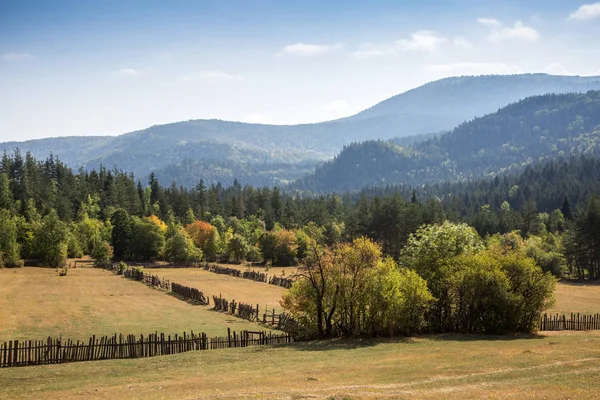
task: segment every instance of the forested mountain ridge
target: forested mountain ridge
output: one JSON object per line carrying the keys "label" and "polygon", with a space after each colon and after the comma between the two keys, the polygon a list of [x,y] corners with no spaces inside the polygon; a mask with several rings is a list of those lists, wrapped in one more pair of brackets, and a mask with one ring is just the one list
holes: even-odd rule
{"label": "forested mountain ridge", "polygon": [[88,170],[102,164],[110,168],[116,165],[121,169],[133,172],[137,177],[145,177],[153,170],[163,182],[176,181],[178,185],[193,187],[201,177],[210,182],[232,183],[236,177],[243,183],[258,185],[278,185],[308,174],[317,163],[330,159],[345,145],[363,140],[386,139],[450,130],[463,121],[495,111],[500,107],[528,96],[546,93],[584,92],[591,89],[600,89],[600,77],[569,77],[540,74],[487,76],[448,78],[433,82],[393,97],[351,117],[322,123],[294,125],[275,125],[253,124],[215,120],[192,120],[156,126],[114,137],[71,137],[0,143],[0,150],[11,152],[17,147],[42,159],[51,153],[73,168],[83,167]]}
{"label": "forested mountain ridge", "polygon": [[[360,120],[384,117],[394,118],[398,116],[411,115],[426,116],[440,120],[440,127],[420,132],[416,128],[414,133],[423,133],[450,129],[463,122],[493,112],[510,103],[532,96],[553,93],[586,92],[590,90],[600,90],[600,77],[556,76],[545,74],[522,74],[515,75],[464,76],[444,78],[424,85],[388,99],[347,119],[348,120]],[[427,123],[438,123],[431,120]]]}
{"label": "forested mountain ridge", "polygon": [[418,185],[469,180],[488,175],[520,169],[532,163],[563,156],[600,153],[600,91],[590,91],[585,94],[571,94],[534,96],[507,106],[494,113],[463,123],[450,132],[410,146],[399,146],[391,141],[370,141],[348,145],[333,161],[324,164],[312,174],[295,182],[291,188],[311,192],[339,192],[377,185]]}

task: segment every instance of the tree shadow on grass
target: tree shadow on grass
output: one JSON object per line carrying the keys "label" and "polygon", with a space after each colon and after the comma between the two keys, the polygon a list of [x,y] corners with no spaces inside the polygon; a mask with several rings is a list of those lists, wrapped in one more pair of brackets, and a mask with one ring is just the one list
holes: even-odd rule
{"label": "tree shadow on grass", "polygon": [[309,341],[298,341],[293,344],[294,350],[305,351],[320,351],[343,350],[351,350],[372,347],[382,344],[391,344],[395,343],[408,344],[414,344],[425,340],[430,341],[455,341],[459,342],[496,341],[530,340],[535,339],[544,339],[545,336],[538,334],[497,335],[473,334],[447,333],[445,334],[431,334],[408,337],[376,338],[370,338],[366,339],[362,338],[346,338],[313,340]]}
{"label": "tree shadow on grass", "polygon": [[579,287],[600,287],[600,281],[579,280],[573,279],[562,279],[558,282],[562,285],[565,285]]}
{"label": "tree shadow on grass", "polygon": [[545,339],[544,335],[532,333],[533,334],[507,334],[503,335],[481,334],[446,333],[445,333],[441,334],[432,334],[419,336],[420,338],[435,341],[457,341],[461,342],[478,341],[507,341],[537,339]]}
{"label": "tree shadow on grass", "polygon": [[373,347],[380,344],[391,343],[403,343],[410,344],[416,342],[414,338],[408,337],[395,337],[393,338],[371,338],[367,339],[361,338],[347,338],[325,339],[294,342],[293,346],[295,350],[304,351],[320,351],[343,350],[350,350]]}

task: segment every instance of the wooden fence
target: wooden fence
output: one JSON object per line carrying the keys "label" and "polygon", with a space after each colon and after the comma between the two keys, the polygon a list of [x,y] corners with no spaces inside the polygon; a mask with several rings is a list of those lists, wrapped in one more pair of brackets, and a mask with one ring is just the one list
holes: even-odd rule
{"label": "wooden fence", "polygon": [[215,264],[205,263],[203,267],[204,270],[218,274],[228,275],[231,276],[238,277],[242,278],[242,274],[240,270],[235,268],[225,267]]}
{"label": "wooden fence", "polygon": [[213,295],[213,309],[231,314],[232,315],[251,321],[255,321],[258,320],[259,314],[259,309],[258,304],[255,309],[252,305],[242,303],[236,303],[234,299],[231,302],[224,298],[220,296],[218,297]]}
{"label": "wooden fence", "polygon": [[[151,262],[144,263],[140,262],[128,262],[128,271],[132,270],[131,267],[140,267],[148,269],[157,268],[201,268],[207,271],[260,282],[266,283],[286,288],[290,288],[295,279],[273,276],[269,279],[268,274],[252,270],[253,271],[243,271],[243,272],[236,268],[227,267],[216,264],[212,264],[207,262],[197,263],[173,263]],[[113,264],[107,268],[118,272],[118,264]]]}
{"label": "wooden fence", "polygon": [[171,283],[168,279],[161,278],[156,275],[152,275],[141,270],[136,268],[127,268],[123,273],[124,276],[131,279],[142,282],[155,288],[160,290],[171,291]]}
{"label": "wooden fence", "polygon": [[202,305],[209,305],[209,297],[205,296],[203,292],[195,288],[189,287],[172,282],[171,287],[171,291],[176,294],[187,300],[198,303]]}
{"label": "wooden fence", "polygon": [[565,315],[558,315],[558,314],[549,316],[545,313],[541,320],[539,330],[542,331],[577,330],[575,331],[590,330],[600,330],[600,314],[588,315],[583,315],[579,313],[576,314],[572,313],[569,318]]}
{"label": "wooden fence", "polygon": [[269,281],[268,283],[274,285],[283,287],[288,289],[291,288],[292,284],[293,284],[294,280],[290,278],[288,278],[273,276]]}
{"label": "wooden fence", "polygon": [[247,279],[259,282],[262,282],[267,283],[267,274],[255,271],[244,271],[241,276],[243,279]]}
{"label": "wooden fence", "polygon": [[[221,296],[218,297],[213,295],[213,309],[250,321],[255,321],[263,323],[292,334],[298,334],[298,322],[285,313],[280,314],[276,314],[274,310],[265,310],[261,319],[258,303],[255,309],[252,305],[243,303],[236,303],[235,300],[229,301]],[[157,289],[177,294],[182,299],[198,303],[202,305],[210,305],[209,296],[196,288],[185,286],[145,272],[138,268],[127,268],[122,272],[118,264],[113,264],[106,267],[116,273],[121,273],[127,278],[142,282]],[[218,266],[213,264],[212,266],[222,270],[232,270],[231,268]],[[207,262],[206,266],[211,266]]]}
{"label": "wooden fence", "polygon": [[146,336],[124,335],[107,336],[99,338],[93,336],[87,341],[79,341],[55,339],[49,338],[44,341],[24,341],[14,340],[4,343],[0,348],[0,368],[33,365],[56,364],[72,362],[117,359],[150,357],[182,353],[190,351],[205,350],[291,343],[293,339],[290,334],[281,334],[277,335],[261,331],[256,332],[250,331],[232,332],[228,328],[228,336],[209,338],[204,333],[167,336],[163,333],[157,333]]}

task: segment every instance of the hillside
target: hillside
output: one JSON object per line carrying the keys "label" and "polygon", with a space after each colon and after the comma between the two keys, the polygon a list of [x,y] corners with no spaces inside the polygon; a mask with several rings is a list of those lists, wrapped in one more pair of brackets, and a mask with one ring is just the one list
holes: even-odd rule
{"label": "hillside", "polygon": [[600,91],[590,91],[585,94],[571,94],[534,96],[508,106],[496,112],[460,125],[449,133],[409,146],[400,146],[392,141],[368,141],[349,145],[332,161],[321,166],[312,174],[294,183],[292,187],[303,191],[322,192],[356,190],[366,186],[387,185],[410,185],[415,186],[440,182],[464,181],[500,172],[518,170],[532,163],[562,156],[600,153]]}
{"label": "hillside", "polygon": [[165,185],[175,180],[178,185],[193,187],[201,177],[210,182],[220,181],[228,185],[237,177],[243,183],[258,185],[281,184],[308,174],[320,162],[330,159],[345,145],[358,141],[397,138],[449,130],[463,121],[495,111],[500,107],[528,96],[552,92],[556,93],[579,92],[600,88],[600,77],[570,77],[539,74],[505,76],[488,76],[449,78],[430,83],[386,100],[354,116],[338,120],[313,124],[289,125],[274,125],[252,124],[214,120],[193,120],[157,126],[114,137],[70,137],[0,143],[0,149],[10,152],[17,147],[23,152],[30,151],[37,157],[44,157],[51,152],[70,166],[89,169],[102,164],[110,168],[115,165],[124,170],[131,171],[142,180],[153,170]]}

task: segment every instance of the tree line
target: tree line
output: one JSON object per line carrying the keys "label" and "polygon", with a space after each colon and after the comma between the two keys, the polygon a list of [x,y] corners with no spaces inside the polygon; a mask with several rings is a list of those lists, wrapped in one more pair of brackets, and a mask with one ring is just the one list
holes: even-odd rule
{"label": "tree line", "polygon": [[576,278],[599,279],[597,244],[600,239],[593,228],[598,214],[595,193],[599,193],[600,160],[584,157],[572,158],[529,167],[521,174],[450,185],[365,189],[361,192],[315,196],[302,196],[275,188],[243,186],[236,182],[227,188],[219,184],[207,186],[202,180],[192,189],[174,185],[162,187],[154,174],[150,174],[147,185],[120,169],[72,170],[51,154],[44,161],[16,151],[12,155],[4,154],[0,166],[0,218],[3,228],[0,238],[0,249],[4,265],[18,265],[21,259],[36,259],[46,265],[59,265],[69,256],[94,255],[101,259],[190,261],[201,259],[230,262],[268,262],[277,265],[294,265],[307,256],[309,239],[315,239],[329,246],[366,236],[379,244],[384,254],[398,261],[411,235],[424,225],[439,224],[447,221],[470,224],[483,237],[517,232],[529,254],[545,270],[559,276],[567,274]]}

